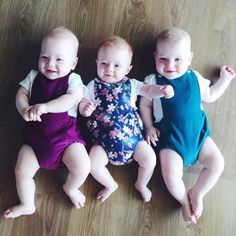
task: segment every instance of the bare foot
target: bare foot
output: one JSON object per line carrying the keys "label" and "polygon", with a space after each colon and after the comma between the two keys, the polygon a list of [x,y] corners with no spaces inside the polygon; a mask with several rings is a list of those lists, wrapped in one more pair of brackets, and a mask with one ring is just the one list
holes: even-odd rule
{"label": "bare foot", "polygon": [[116,183],[114,186],[110,187],[106,187],[100,191],[97,195],[97,199],[102,203],[118,188],[118,186]]}
{"label": "bare foot", "polygon": [[35,208],[34,204],[33,206],[30,206],[21,204],[16,206],[15,206],[6,210],[4,213],[4,217],[7,218],[14,218],[18,217],[22,215],[30,215],[34,213],[36,208]]}
{"label": "bare foot", "polygon": [[146,202],[150,201],[152,196],[152,192],[150,190],[147,186],[140,186],[136,181],[135,186],[135,188],[139,191],[143,198],[144,202]]}
{"label": "bare foot", "polygon": [[197,222],[195,215],[194,216],[191,210],[190,204],[188,201],[187,203],[182,205],[182,214],[185,222],[192,224],[196,224]]}
{"label": "bare foot", "polygon": [[84,195],[77,189],[74,191],[72,191],[66,192],[74,206],[78,209],[82,207],[84,207],[85,201],[86,199]]}
{"label": "bare foot", "polygon": [[197,194],[193,193],[193,191],[191,188],[188,193],[188,195],[189,199],[192,212],[195,216],[197,218],[198,218],[202,215],[203,207],[203,198],[201,197]]}

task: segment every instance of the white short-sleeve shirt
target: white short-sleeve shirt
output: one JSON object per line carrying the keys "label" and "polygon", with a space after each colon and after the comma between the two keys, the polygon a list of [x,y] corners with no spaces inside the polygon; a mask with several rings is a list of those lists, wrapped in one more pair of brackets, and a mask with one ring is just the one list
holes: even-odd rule
{"label": "white short-sleeve shirt", "polygon": [[[70,91],[78,88],[81,87],[83,88],[83,92],[84,94],[86,90],[86,86],[83,83],[81,78],[80,75],[79,75],[75,73],[71,73],[68,82],[68,87],[67,91]],[[32,86],[35,78],[39,72],[35,70],[31,70],[30,72],[24,80],[19,83],[20,85],[26,89],[29,93],[29,97],[31,97]],[[77,105],[75,105],[72,109],[68,111],[68,113],[70,116],[77,117]]]}

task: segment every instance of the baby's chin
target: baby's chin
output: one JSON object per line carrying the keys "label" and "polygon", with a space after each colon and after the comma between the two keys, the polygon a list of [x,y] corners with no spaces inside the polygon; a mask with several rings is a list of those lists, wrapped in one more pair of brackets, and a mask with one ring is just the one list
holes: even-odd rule
{"label": "baby's chin", "polygon": [[181,77],[184,73],[170,72],[166,72],[162,74],[161,75],[170,80],[171,80]]}

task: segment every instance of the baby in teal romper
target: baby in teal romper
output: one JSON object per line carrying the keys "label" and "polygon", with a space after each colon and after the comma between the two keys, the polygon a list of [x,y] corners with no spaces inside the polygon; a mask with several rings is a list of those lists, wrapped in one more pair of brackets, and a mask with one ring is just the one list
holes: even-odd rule
{"label": "baby in teal romper", "polygon": [[[147,142],[157,146],[160,158],[161,166],[163,177],[169,191],[177,201],[179,201],[182,207],[182,212],[184,220],[191,223],[196,223],[203,210],[203,199],[206,194],[215,184],[224,169],[224,159],[219,149],[211,138],[205,111],[202,109],[201,102],[213,102],[221,96],[235,76],[235,72],[228,66],[222,66],[220,73],[220,77],[214,85],[210,85],[210,81],[205,79],[197,72],[193,70],[188,70],[192,60],[191,41],[189,34],[183,30],[178,28],[172,28],[163,31],[158,37],[156,46],[155,57],[155,61],[157,73],[149,75],[145,79],[146,84],[170,85],[173,87],[175,95],[170,99],[156,98],[152,100],[142,97],[140,103],[140,113],[144,124]],[[186,189],[182,179],[183,173],[183,167],[191,165],[197,162],[198,160],[203,166],[196,183],[188,192]]]}

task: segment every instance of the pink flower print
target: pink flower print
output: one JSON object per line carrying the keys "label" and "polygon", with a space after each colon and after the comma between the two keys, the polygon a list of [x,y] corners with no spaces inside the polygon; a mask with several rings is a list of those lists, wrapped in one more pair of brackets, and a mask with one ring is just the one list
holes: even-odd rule
{"label": "pink flower print", "polygon": [[113,159],[117,158],[117,152],[108,152],[108,157],[109,159]]}
{"label": "pink flower print", "polygon": [[128,143],[128,147],[131,148],[132,148],[132,144],[130,143]]}
{"label": "pink flower print", "polygon": [[115,108],[114,104],[109,104],[108,107],[107,112],[111,114],[115,109],[116,107]]}
{"label": "pink flower print", "polygon": [[101,102],[100,98],[98,98],[95,100],[95,104],[98,106],[100,106]]}
{"label": "pink flower print", "polygon": [[109,91],[110,90],[108,90],[105,88],[101,90],[102,95],[108,95]]}
{"label": "pink flower print", "polygon": [[129,126],[134,126],[135,124],[135,120],[134,119],[130,119],[129,124],[131,125]]}
{"label": "pink flower print", "polygon": [[100,137],[99,136],[99,130],[97,129],[98,130],[94,130],[93,136],[96,138]]}
{"label": "pink flower print", "polygon": [[110,117],[108,115],[104,115],[103,120],[104,123],[109,123],[110,121]]}
{"label": "pink flower print", "polygon": [[123,115],[119,115],[118,117],[118,121],[124,123],[125,117]]}
{"label": "pink flower print", "polygon": [[97,126],[97,122],[95,120],[92,125],[93,125],[94,128],[98,127]]}
{"label": "pink flower print", "polygon": [[121,140],[125,140],[125,134],[121,132],[116,136]]}
{"label": "pink flower print", "polygon": [[129,160],[132,155],[134,153],[132,151],[128,151],[124,156],[124,159],[128,160],[128,158]]}
{"label": "pink flower print", "polygon": [[123,131],[124,129],[124,132],[130,136],[132,135],[132,131],[128,126],[124,126]]}
{"label": "pink flower print", "polygon": [[114,95],[118,95],[122,90],[122,88],[120,87],[116,87],[118,88],[114,88],[112,91]]}
{"label": "pink flower print", "polygon": [[109,132],[109,137],[112,139],[116,139],[116,137],[120,134],[120,130],[116,128],[115,129]]}
{"label": "pink flower print", "polygon": [[110,102],[112,102],[113,98],[114,97],[110,94],[106,95],[106,100]]}

